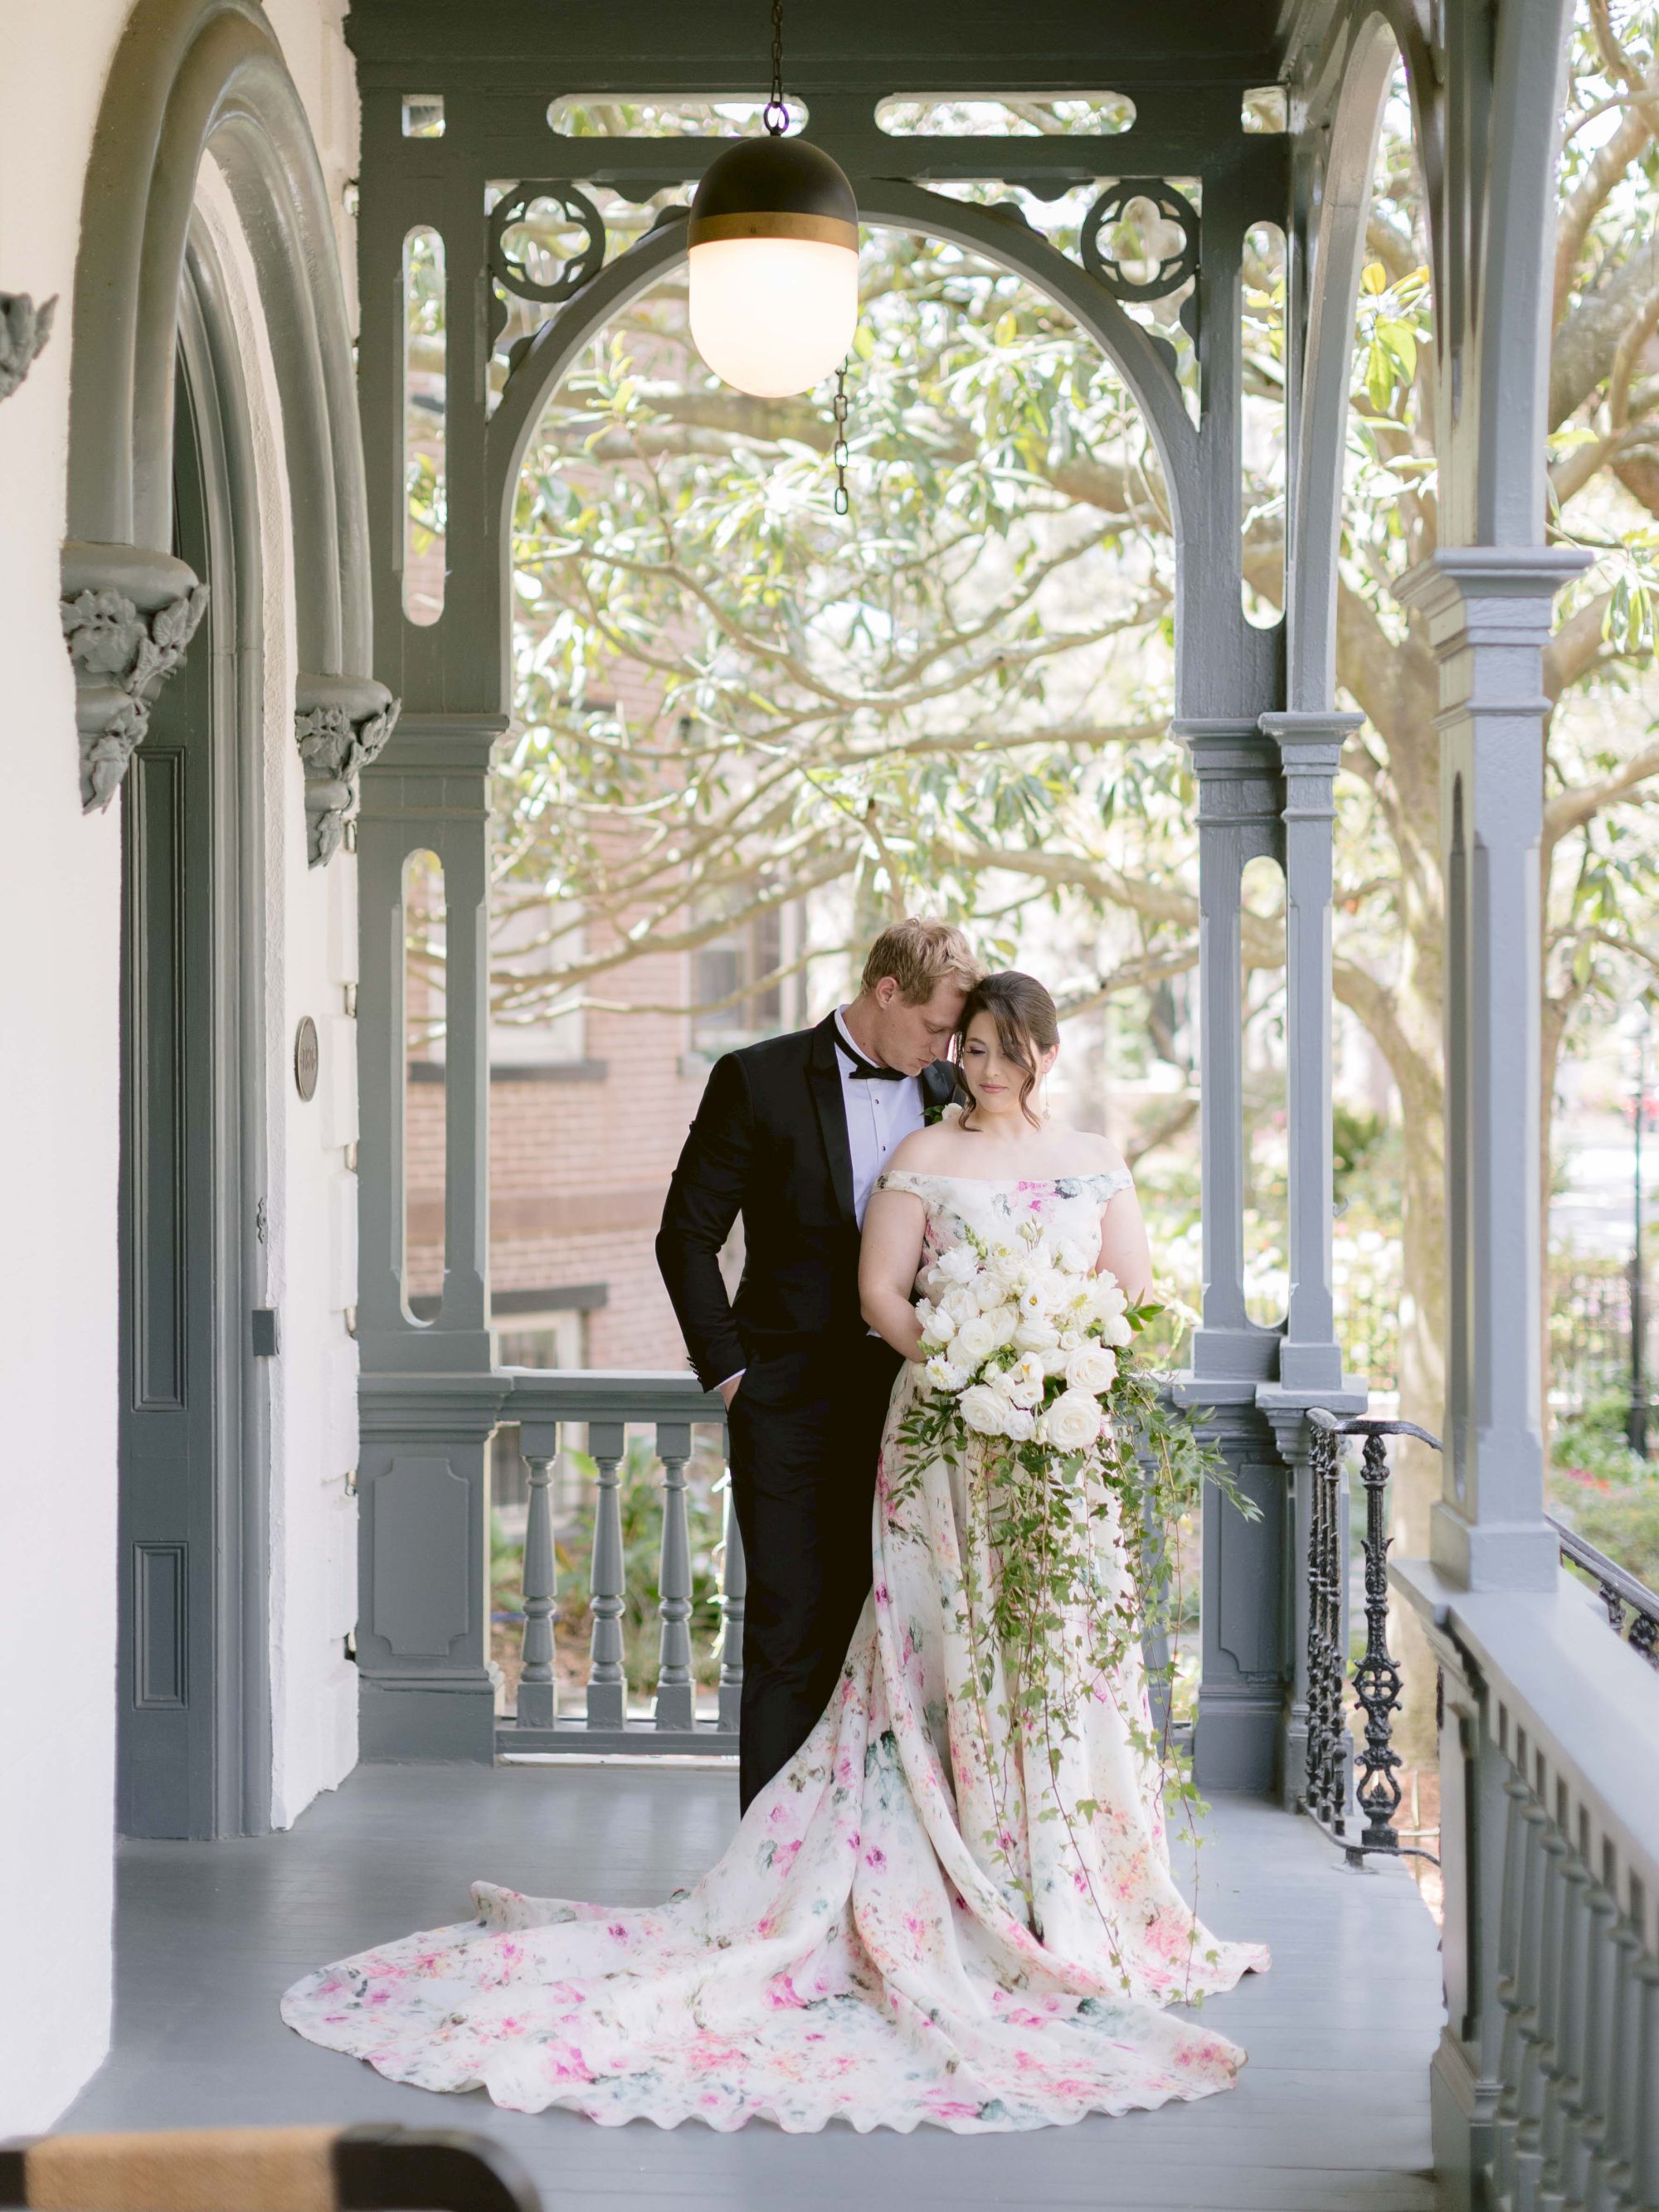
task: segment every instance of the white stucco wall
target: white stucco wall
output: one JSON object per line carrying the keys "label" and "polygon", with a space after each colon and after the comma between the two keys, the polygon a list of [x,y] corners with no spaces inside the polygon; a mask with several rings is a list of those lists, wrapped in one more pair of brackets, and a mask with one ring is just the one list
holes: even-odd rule
{"label": "white stucco wall", "polygon": [[[100,2062],[110,2027],[115,1720],[119,902],[119,808],[87,818],[80,810],[72,683],[57,612],[64,505],[73,279],[86,159],[128,0],[9,0],[3,39],[8,126],[0,136],[0,288],[60,299],[57,333],[21,391],[0,404],[0,662],[8,678],[0,748],[0,817],[9,830],[0,878],[0,1894],[8,1906],[0,1977],[0,2136],[47,2126]],[[265,527],[270,671],[263,756],[267,804],[270,1295],[283,1314],[283,1352],[271,1369],[274,1812],[285,1823],[356,1758],[355,1680],[343,1644],[353,1617],[355,1355],[343,1316],[353,1299],[352,1051],[343,987],[356,974],[351,857],[307,870],[301,775],[292,728],[294,661],[277,397],[250,297],[242,349],[255,401]],[[273,0],[269,9],[313,119],[349,268],[342,187],[356,167],[356,107],[338,0]],[[293,1029],[303,1012],[317,1019],[325,1050],[319,1098],[302,1106],[290,1074]],[[215,221],[232,221],[211,177],[204,193]]]}

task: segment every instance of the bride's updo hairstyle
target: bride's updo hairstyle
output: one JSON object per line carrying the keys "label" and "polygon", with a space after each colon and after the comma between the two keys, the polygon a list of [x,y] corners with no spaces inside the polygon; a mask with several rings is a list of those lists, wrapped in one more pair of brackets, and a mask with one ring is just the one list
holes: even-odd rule
{"label": "bride's updo hairstyle", "polygon": [[[1018,1101],[1021,1110],[1032,1127],[1042,1126],[1029,1103],[1038,1078],[1037,1058],[1058,1044],[1058,1015],[1050,994],[1036,979],[1018,970],[990,974],[974,987],[965,1000],[958,1023],[954,1051],[960,1084],[968,1088],[963,1061],[969,1027],[977,1015],[988,1014],[994,1024],[1003,1055],[1024,1072]],[[975,1106],[970,1090],[961,1125],[969,1127]]]}

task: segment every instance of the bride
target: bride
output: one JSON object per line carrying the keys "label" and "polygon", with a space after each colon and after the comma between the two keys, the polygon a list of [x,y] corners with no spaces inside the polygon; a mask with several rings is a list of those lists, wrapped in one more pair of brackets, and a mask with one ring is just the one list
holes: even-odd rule
{"label": "bride", "polygon": [[[1245,2057],[1237,2045],[1170,2010],[1267,1966],[1265,1948],[1213,1938],[1188,1910],[1172,1877],[1140,1656],[1130,1637],[1106,1660],[1071,1606],[1043,1664],[984,1646],[1002,1565],[988,1511],[994,1440],[968,1431],[965,1449],[944,1444],[939,1394],[963,1380],[935,1346],[945,1322],[914,1291],[972,1272],[981,1255],[1041,1248],[1115,1277],[1133,1304],[1151,1278],[1146,1237],[1128,1172],[1108,1140],[1047,1120],[1040,1100],[1059,1048],[1053,1000],[1028,975],[989,976],[967,999],[956,1044],[967,1103],[902,1144],[877,1186],[866,1220],[859,1284],[866,1321],[905,1357],[884,1429],[873,1530],[874,1583],[827,1710],[799,1752],[753,1802],[729,1848],[692,1891],[653,1908],[540,1899],[475,1883],[476,1919],[404,1939],[318,1971],[287,1992],[283,2018],[309,2039],[362,2058],[392,2079],[442,2092],[484,2087],[505,2108],[569,2107],[606,2124],[696,2118],[725,2130],[760,2117],[799,2132],[841,2118],[862,2130],[934,2124],[961,2132],[1018,2130],[1197,2098],[1229,2087]],[[1124,1551],[1109,1516],[1096,1518],[1089,1577],[1109,1611],[1128,1619]],[[1070,1668],[1066,1725],[1036,1731],[1030,1714]],[[1041,1484],[1066,1480],[1058,1447],[1019,1454]]]}

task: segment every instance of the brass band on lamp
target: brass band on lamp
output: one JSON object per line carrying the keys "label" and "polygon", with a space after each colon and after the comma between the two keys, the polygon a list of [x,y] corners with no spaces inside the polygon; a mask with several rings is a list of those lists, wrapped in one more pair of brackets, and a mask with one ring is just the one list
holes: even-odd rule
{"label": "brass band on lamp", "polygon": [[723,380],[755,397],[779,398],[806,392],[830,374],[850,349],[858,313],[858,212],[855,196],[844,173],[829,155],[804,140],[784,137],[778,119],[787,116],[776,84],[766,136],[733,144],[712,161],[694,196],[689,227],[690,329],[700,356]]}

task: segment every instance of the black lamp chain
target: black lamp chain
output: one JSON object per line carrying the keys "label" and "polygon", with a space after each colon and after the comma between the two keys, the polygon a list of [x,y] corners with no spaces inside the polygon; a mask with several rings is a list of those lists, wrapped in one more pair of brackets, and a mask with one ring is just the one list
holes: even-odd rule
{"label": "black lamp chain", "polygon": [[782,64],[782,0],[773,0],[771,13],[772,33],[771,64],[772,72],[770,97],[763,113],[767,132],[775,137],[784,135],[788,127],[789,113],[783,90]]}
{"label": "black lamp chain", "polygon": [[836,431],[831,456],[836,478],[834,496],[834,510],[837,516],[846,516],[849,511],[847,471],[849,456],[847,438],[848,404],[846,385],[847,362],[844,359],[836,370],[836,385],[832,406]]}

